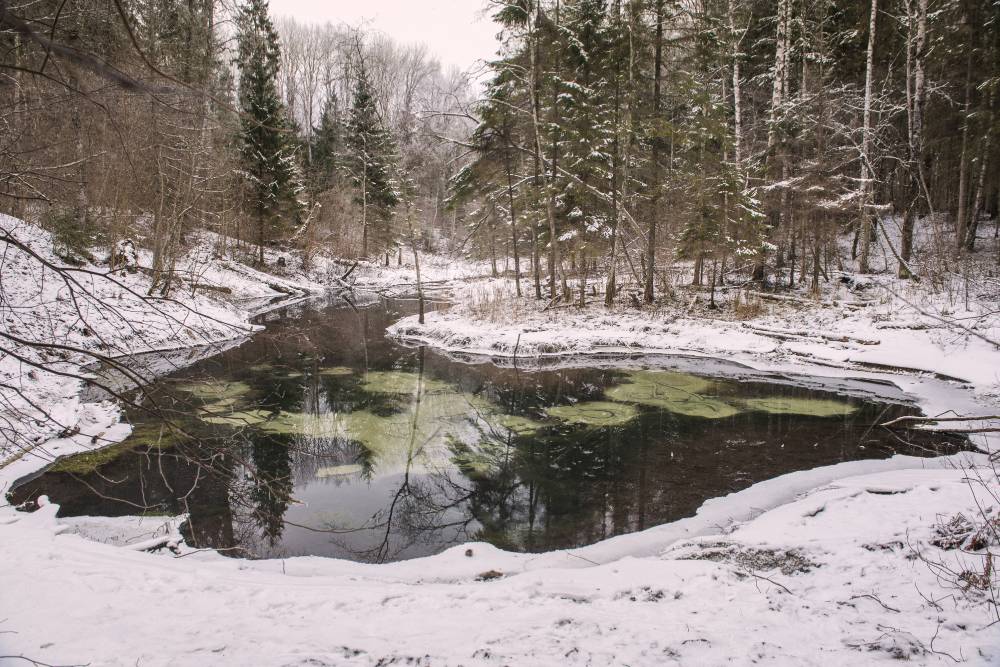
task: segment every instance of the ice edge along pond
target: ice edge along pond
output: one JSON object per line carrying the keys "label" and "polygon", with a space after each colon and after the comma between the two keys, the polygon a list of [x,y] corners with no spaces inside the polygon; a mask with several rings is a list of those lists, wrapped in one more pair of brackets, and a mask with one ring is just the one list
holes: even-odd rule
{"label": "ice edge along pond", "polygon": [[10,502],[27,505],[43,493],[60,506],[60,516],[188,515],[182,530],[189,545],[236,556],[260,558],[318,555],[381,562],[431,555],[463,542],[483,540],[506,550],[536,552],[580,546],[694,515],[702,502],[786,473],[858,459],[887,458],[898,453],[920,456],[951,454],[967,446],[965,439],[925,432],[893,433],[872,425],[917,411],[893,385],[861,380],[818,380],[755,372],[720,360],[665,358],[574,360],[569,365],[530,370],[454,360],[425,348],[404,346],[385,336],[386,326],[411,312],[411,302],[383,299],[362,308],[332,296],[283,307],[258,318],[267,327],[247,342],[156,381],[148,394],[159,414],[132,410],[133,435],[118,445],[61,459],[12,486]]}

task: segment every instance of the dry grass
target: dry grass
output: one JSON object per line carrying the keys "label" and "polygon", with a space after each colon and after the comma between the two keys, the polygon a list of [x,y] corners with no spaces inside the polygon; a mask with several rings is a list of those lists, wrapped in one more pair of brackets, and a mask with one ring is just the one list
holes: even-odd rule
{"label": "dry grass", "polygon": [[735,319],[743,321],[755,319],[764,313],[764,307],[761,298],[757,297],[737,291],[732,303],[733,312]]}
{"label": "dry grass", "polygon": [[513,285],[510,281],[494,281],[484,285],[477,285],[469,290],[466,295],[466,305],[471,317],[475,320],[493,323],[507,323],[521,320],[528,315],[531,310],[523,297],[517,297]]}

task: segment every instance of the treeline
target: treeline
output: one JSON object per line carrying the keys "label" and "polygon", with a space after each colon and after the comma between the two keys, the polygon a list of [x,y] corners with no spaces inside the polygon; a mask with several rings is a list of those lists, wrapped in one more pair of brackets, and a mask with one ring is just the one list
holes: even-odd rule
{"label": "treeline", "polygon": [[266,248],[298,248],[307,264],[317,251],[324,249],[342,256],[379,256],[403,242],[442,246],[463,234],[455,212],[446,208],[447,184],[456,172],[471,122],[460,112],[470,103],[470,87],[463,73],[443,69],[424,46],[401,45],[359,28],[274,22],[266,0],[244,0],[235,6],[215,0],[16,0],[0,5],[0,211],[39,222],[55,234],[68,260],[94,246],[107,246],[114,263],[128,240],[152,250],[154,288],[167,291],[192,231],[205,229],[221,233],[219,252],[234,252],[264,264]]}
{"label": "treeline", "polygon": [[[485,246],[505,252],[521,287],[522,275],[536,296],[585,299],[599,270],[609,304],[624,279],[637,285],[636,296],[650,303],[675,274],[675,259],[692,261],[694,284],[758,281],[818,286],[839,268],[873,269],[873,247],[886,248],[891,268],[904,277],[916,272],[913,235],[927,235],[943,264],[976,249],[977,225],[986,216],[996,216],[1000,173],[997,145],[997,92],[1000,75],[1000,1],[991,0],[493,0],[494,14],[503,41],[471,141],[476,157],[453,181],[453,204],[477,208],[483,218]],[[847,234],[851,244],[850,259],[837,242]]]}

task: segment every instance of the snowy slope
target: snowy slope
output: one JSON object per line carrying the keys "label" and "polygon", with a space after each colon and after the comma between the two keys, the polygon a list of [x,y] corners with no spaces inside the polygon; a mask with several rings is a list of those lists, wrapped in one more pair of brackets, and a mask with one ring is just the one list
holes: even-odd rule
{"label": "snowy slope", "polygon": [[[102,358],[121,359],[127,371],[148,377],[178,368],[232,345],[260,328],[249,324],[249,316],[275,298],[321,291],[322,285],[300,277],[296,280],[266,274],[224,258],[212,257],[215,238],[204,234],[182,258],[177,270],[185,282],[167,298],[147,297],[150,281],[145,272],[109,272],[105,266],[88,264],[65,271],[53,270],[66,264],[54,254],[52,237],[38,227],[7,216],[0,216],[0,231],[26,246],[0,242],[2,273],[0,283],[0,393],[0,469],[28,451],[36,467],[52,460],[53,454],[70,452],[74,447],[49,441],[55,436],[90,429],[92,438],[74,448],[103,446],[127,435],[117,423],[117,408],[109,403],[81,404],[82,382],[76,376],[88,373],[87,368]],[[151,357],[136,356],[146,352],[176,350],[179,354]],[[149,265],[149,253],[138,252],[139,265]],[[54,344],[59,347],[40,349],[30,343]]]}

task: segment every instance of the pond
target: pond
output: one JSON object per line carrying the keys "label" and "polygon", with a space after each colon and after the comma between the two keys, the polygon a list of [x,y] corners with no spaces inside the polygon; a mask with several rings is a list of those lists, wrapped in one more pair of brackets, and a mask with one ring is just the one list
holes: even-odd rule
{"label": "pond", "polygon": [[183,529],[187,543],[235,556],[264,558],[317,554],[379,563],[433,554],[465,541],[485,541],[507,550],[535,552],[578,546],[689,516],[706,500],[785,473],[856,459],[885,458],[897,453],[931,456],[956,452],[964,442],[943,435],[909,432],[904,437],[872,425],[916,410],[891,386],[850,380],[826,385],[812,379],[759,374],[721,361],[672,359],[592,359],[587,367],[518,368],[516,364],[467,363],[386,339],[385,327],[412,310],[412,302],[382,300],[361,308],[335,296],[275,310],[260,319],[267,328],[243,344],[155,382],[148,396],[156,411],[132,411],[133,436],[112,448],[62,459],[14,486],[10,501],[20,504],[45,494],[60,505],[60,516],[189,515]]}

